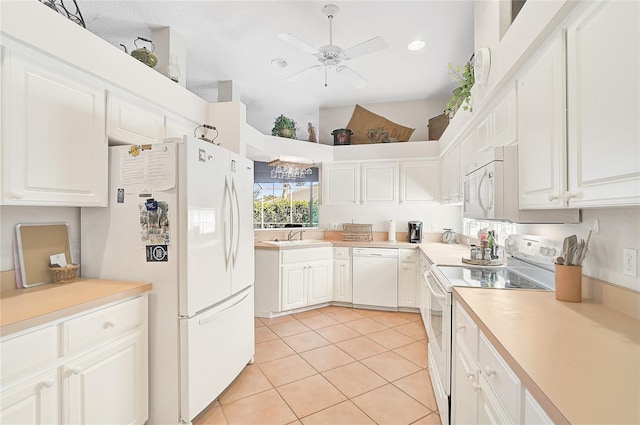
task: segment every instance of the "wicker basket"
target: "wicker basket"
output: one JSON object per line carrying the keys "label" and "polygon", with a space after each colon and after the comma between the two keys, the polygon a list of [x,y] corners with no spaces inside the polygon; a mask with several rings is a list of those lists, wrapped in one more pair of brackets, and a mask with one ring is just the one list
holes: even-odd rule
{"label": "wicker basket", "polygon": [[64,267],[55,267],[49,266],[49,270],[52,277],[53,283],[69,283],[74,281],[76,276],[76,272],[79,266],[79,265],[70,264]]}
{"label": "wicker basket", "polygon": [[372,241],[373,239],[372,230],[373,224],[363,224],[343,223],[343,241]]}

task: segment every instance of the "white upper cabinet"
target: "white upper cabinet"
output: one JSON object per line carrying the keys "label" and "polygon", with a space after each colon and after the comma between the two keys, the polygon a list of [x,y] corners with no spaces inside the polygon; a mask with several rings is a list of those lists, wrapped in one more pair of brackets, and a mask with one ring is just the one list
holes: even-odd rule
{"label": "white upper cabinet", "polygon": [[637,1],[621,2],[595,2],[584,10],[567,30],[568,120],[568,197],[570,206],[580,207],[640,204],[640,88],[639,84],[640,66],[640,5]]}
{"label": "white upper cabinet", "polygon": [[158,108],[141,100],[127,97],[120,94],[109,92],[108,101],[107,134],[111,141],[119,142],[125,144],[147,144],[160,142],[164,137],[165,119],[164,112]]}
{"label": "white upper cabinet", "polygon": [[185,135],[194,137],[194,130],[201,124],[195,123],[186,119],[179,117],[175,115],[166,115],[164,119],[164,138],[181,138]]}
{"label": "white upper cabinet", "polygon": [[364,163],[361,165],[362,187],[362,196],[361,203],[398,203],[398,166],[397,162],[381,162],[379,163]]}
{"label": "white upper cabinet", "polygon": [[107,176],[108,147],[105,132],[105,92],[97,81],[70,67],[38,54],[22,49],[20,54],[3,46],[2,59],[3,74],[2,87],[2,205],[90,206],[107,206]]}
{"label": "white upper cabinet", "polygon": [[421,161],[407,161],[400,162],[400,203],[411,201],[428,201],[432,202],[437,200],[439,196],[440,183],[439,164],[437,160],[425,160]]}
{"label": "white upper cabinet", "polygon": [[518,138],[517,129],[517,106],[516,85],[512,86],[492,111],[492,126],[491,133],[494,146],[504,146],[512,144],[516,142]]}
{"label": "white upper cabinet", "polygon": [[359,164],[355,163],[334,163],[332,164],[323,164],[322,193],[322,203],[325,205],[356,205],[360,203]]}
{"label": "white upper cabinet", "polygon": [[456,144],[443,155],[441,161],[440,175],[441,187],[441,201],[444,203],[451,203],[460,201],[462,198],[462,192],[460,166],[460,147]]}
{"label": "white upper cabinet", "polygon": [[565,206],[563,195],[566,187],[566,175],[565,171],[566,155],[565,106],[566,105],[565,74],[565,54],[563,34],[557,33],[526,66],[518,79],[518,94],[517,99],[518,111],[519,147],[518,157],[519,173],[519,205],[521,209],[552,208]]}

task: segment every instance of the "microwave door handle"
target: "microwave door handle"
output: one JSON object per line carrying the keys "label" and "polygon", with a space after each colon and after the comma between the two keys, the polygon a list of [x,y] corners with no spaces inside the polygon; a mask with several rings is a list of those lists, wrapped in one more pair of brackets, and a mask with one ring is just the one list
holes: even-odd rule
{"label": "microwave door handle", "polygon": [[488,219],[489,215],[489,211],[492,207],[493,203],[493,192],[490,187],[488,191],[490,197],[489,203],[486,207],[484,203],[482,196],[482,188],[485,183],[485,179],[487,184],[491,183],[487,176],[487,170],[485,169],[483,174],[479,181],[477,194],[478,196],[478,201],[481,208],[483,212],[483,217]]}

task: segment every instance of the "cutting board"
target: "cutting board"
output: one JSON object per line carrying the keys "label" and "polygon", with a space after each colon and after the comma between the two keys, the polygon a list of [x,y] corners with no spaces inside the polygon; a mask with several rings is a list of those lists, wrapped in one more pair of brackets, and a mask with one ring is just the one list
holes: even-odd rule
{"label": "cutting board", "polygon": [[72,263],[69,239],[69,227],[67,223],[48,223],[44,224],[17,224],[16,231],[17,250],[22,283],[23,287],[30,287],[52,282],[48,267],[51,255],[62,253],[66,255],[67,263]]}

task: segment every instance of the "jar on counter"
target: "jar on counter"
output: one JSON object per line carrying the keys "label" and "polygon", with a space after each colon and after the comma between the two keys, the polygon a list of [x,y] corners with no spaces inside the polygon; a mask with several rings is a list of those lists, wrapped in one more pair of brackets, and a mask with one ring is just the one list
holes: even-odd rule
{"label": "jar on counter", "polygon": [[475,244],[471,244],[470,247],[470,259],[476,259],[477,252],[477,248]]}

